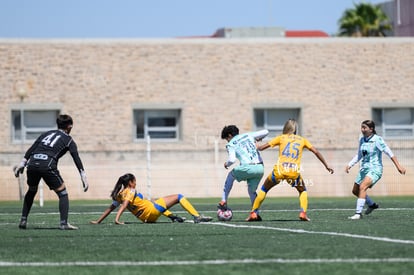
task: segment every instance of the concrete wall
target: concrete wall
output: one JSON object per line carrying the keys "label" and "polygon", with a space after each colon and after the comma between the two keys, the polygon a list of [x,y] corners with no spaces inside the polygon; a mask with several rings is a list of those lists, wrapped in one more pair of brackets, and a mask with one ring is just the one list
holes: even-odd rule
{"label": "concrete wall", "polygon": [[[371,118],[371,107],[395,106],[414,107],[414,38],[362,39],[322,38],[310,39],[231,39],[107,40],[0,40],[0,173],[0,200],[18,199],[17,183],[11,172],[11,167],[19,161],[30,144],[13,144],[10,135],[11,128],[10,109],[21,106],[62,106],[62,112],[72,115],[75,121],[72,135],[76,140],[91,183],[90,191],[83,194],[77,172],[69,156],[62,159],[60,169],[69,187],[71,198],[107,198],[118,177],[125,172],[135,172],[144,191],[149,181],[153,197],[179,192],[191,197],[219,196],[227,171],[221,166],[226,157],[224,144],[219,135],[223,125],[237,124],[242,132],[253,130],[253,108],[261,106],[273,107],[292,106],[301,108],[301,131],[326,157],[336,168],[335,175],[329,175],[313,156],[304,156],[305,176],[316,182],[309,189],[312,196],[349,196],[355,174],[344,174],[344,167],[356,151],[361,120]],[[151,142],[151,170],[147,165],[147,143],[133,141],[133,107],[138,106],[153,106],[179,105],[182,109],[182,136],[179,142]],[[371,191],[381,194],[414,194],[411,174],[399,176],[389,160],[384,160],[386,167],[381,185]],[[388,144],[400,154],[402,164],[412,171],[414,140],[387,140]],[[264,154],[267,172],[275,161],[276,150]],[[279,196],[296,195],[289,187],[281,187],[272,194]],[[233,196],[247,196],[244,183],[234,188]],[[22,103],[17,95],[19,89],[25,89],[28,94]],[[46,198],[55,199],[53,192],[45,191]]]}

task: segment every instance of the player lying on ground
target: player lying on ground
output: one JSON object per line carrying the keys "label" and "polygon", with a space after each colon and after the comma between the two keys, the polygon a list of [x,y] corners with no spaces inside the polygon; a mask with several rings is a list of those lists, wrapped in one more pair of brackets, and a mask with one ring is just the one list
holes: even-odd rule
{"label": "player lying on ground", "polygon": [[132,214],[145,223],[154,223],[162,215],[163,215],[169,218],[174,222],[184,222],[185,218],[175,216],[171,211],[167,210],[174,205],[179,203],[188,213],[192,215],[194,219],[194,223],[207,222],[211,221],[213,218],[200,215],[196,209],[192,205],[183,195],[179,194],[169,195],[153,201],[143,198],[143,195],[136,190],[136,179],[133,174],[127,173],[119,178],[111,194],[113,201],[111,205],[106,209],[99,219],[95,221],[91,221],[92,224],[99,224],[115,209],[120,206],[117,212],[115,220],[115,224],[125,224],[120,221],[120,217],[127,208]]}

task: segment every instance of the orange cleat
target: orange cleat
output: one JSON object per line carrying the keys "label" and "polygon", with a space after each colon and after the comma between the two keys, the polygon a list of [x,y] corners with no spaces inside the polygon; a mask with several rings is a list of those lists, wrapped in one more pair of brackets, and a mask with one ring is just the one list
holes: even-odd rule
{"label": "orange cleat", "polygon": [[253,221],[262,221],[261,217],[255,212],[253,210],[251,213],[250,211],[249,217],[245,220],[250,222]]}
{"label": "orange cleat", "polygon": [[220,201],[217,207],[219,209],[223,211],[225,211],[229,208],[227,208],[227,203],[224,201]]}
{"label": "orange cleat", "polygon": [[302,212],[304,211],[300,212],[299,219],[302,221],[311,221],[309,217],[307,216],[306,212]]}

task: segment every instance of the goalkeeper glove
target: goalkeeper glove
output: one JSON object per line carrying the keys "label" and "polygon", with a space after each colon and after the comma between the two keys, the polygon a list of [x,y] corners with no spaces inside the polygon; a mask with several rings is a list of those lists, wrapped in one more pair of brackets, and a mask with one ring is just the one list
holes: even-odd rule
{"label": "goalkeeper glove", "polygon": [[171,216],[168,216],[171,220],[173,222],[183,223],[185,220],[185,218],[180,217],[173,215],[169,215]]}
{"label": "goalkeeper glove", "polygon": [[88,185],[86,174],[85,171],[81,170],[80,172],[83,188],[85,193],[88,189],[89,187],[89,183]]}
{"label": "goalkeeper glove", "polygon": [[23,172],[27,162],[28,161],[24,158],[23,158],[19,165],[15,166],[13,169],[15,177],[19,177]]}

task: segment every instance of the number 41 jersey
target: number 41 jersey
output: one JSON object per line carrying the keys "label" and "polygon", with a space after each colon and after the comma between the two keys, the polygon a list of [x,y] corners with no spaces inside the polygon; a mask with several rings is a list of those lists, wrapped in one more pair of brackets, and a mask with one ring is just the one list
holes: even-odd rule
{"label": "number 41 jersey", "polygon": [[53,166],[57,165],[58,160],[68,151],[69,151],[73,159],[78,170],[83,170],[83,165],[79,157],[77,146],[75,142],[70,135],[61,130],[51,130],[40,135],[33,144],[27,151],[24,157],[29,160],[29,163],[33,161],[45,161],[49,166]]}

